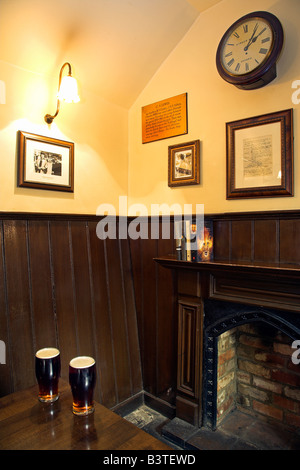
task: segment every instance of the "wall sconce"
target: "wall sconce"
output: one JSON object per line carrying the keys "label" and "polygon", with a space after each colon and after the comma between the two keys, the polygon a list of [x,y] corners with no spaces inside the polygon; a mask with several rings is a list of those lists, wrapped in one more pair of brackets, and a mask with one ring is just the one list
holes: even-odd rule
{"label": "wall sconce", "polygon": [[[66,62],[61,68],[59,76],[59,81],[57,99],[57,107],[56,111],[54,115],[46,114],[43,119],[50,125],[58,114],[60,109],[60,102],[63,100],[69,103],[81,101],[78,95],[77,84],[76,79],[72,75],[71,67],[70,63]],[[68,75],[62,77],[63,70],[67,65],[69,69]]]}

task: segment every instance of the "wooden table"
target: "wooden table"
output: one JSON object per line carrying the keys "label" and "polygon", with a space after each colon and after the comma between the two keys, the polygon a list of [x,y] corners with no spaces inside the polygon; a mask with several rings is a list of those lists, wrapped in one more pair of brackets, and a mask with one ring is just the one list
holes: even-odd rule
{"label": "wooden table", "polygon": [[87,450],[91,449],[112,450],[171,450],[171,448],[98,403],[95,403],[95,412],[88,416],[75,416],[72,412],[72,398],[69,384],[60,379],[60,398],[53,404],[41,404],[37,398],[37,386],[5,396],[0,399],[0,450]]}

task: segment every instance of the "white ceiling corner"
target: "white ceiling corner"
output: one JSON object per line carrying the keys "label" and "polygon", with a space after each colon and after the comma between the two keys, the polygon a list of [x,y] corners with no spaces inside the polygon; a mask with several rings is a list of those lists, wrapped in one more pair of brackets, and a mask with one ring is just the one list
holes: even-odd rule
{"label": "white ceiling corner", "polygon": [[53,0],[49,2],[38,0],[0,0],[0,59],[36,73],[58,75],[61,65],[66,61],[71,62],[81,88],[96,94],[122,107],[129,108],[160,66],[184,36],[202,11],[221,0]]}

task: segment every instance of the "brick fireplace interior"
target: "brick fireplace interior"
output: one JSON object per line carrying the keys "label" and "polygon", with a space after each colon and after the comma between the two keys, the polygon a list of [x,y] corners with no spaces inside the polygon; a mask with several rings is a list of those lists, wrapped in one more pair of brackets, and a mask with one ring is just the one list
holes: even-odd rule
{"label": "brick fireplace interior", "polygon": [[217,397],[217,427],[232,410],[237,409],[263,420],[273,420],[298,429],[300,425],[300,365],[294,364],[291,357],[295,351],[292,347],[292,338],[264,322],[252,322],[231,329],[218,336],[218,374]]}
{"label": "brick fireplace interior", "polygon": [[299,325],[298,314],[294,313],[261,307],[223,302],[207,301],[204,308],[206,312],[205,327],[203,383],[203,423],[214,430],[218,427],[230,412],[236,409],[263,420],[273,421],[298,430],[300,423],[300,365],[292,361],[298,351],[292,347],[294,342],[299,336]]}

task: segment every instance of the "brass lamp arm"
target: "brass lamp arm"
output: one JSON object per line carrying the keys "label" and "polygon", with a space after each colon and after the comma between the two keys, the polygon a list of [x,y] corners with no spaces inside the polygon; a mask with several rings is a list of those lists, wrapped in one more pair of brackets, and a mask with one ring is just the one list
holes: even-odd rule
{"label": "brass lamp arm", "polygon": [[[57,107],[56,111],[54,115],[46,114],[44,117],[45,122],[49,124],[51,124],[56,116],[58,115],[60,108],[60,101],[61,100],[57,99]],[[65,62],[61,68],[60,71],[59,78],[58,91],[59,91],[62,79],[62,75],[64,67],[68,65],[69,71],[68,75],[71,76],[72,72],[71,70],[71,66],[69,62]]]}

